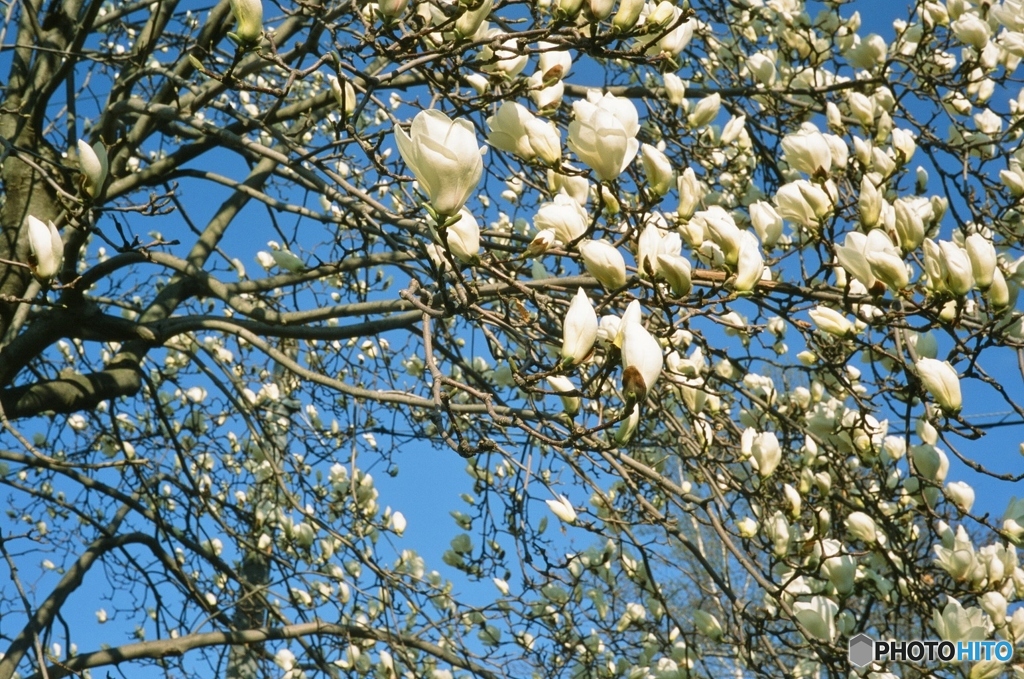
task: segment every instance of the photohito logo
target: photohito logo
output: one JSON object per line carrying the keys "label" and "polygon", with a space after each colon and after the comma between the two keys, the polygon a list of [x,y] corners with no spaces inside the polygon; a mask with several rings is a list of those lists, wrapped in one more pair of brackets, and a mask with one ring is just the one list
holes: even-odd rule
{"label": "photohito logo", "polygon": [[918,662],[925,661],[972,661],[994,660],[1007,663],[1013,656],[1013,646],[1007,641],[960,641],[912,640],[908,641],[882,640],[877,641],[865,634],[859,634],[849,640],[848,655],[851,666],[862,667],[874,662],[886,660]]}

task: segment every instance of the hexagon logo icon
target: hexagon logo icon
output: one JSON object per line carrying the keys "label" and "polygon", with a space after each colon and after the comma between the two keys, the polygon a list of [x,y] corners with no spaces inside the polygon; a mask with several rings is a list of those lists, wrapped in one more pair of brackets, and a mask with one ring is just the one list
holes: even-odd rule
{"label": "hexagon logo icon", "polygon": [[862,633],[855,636],[849,640],[848,655],[850,663],[855,667],[862,667],[867,665],[874,660],[874,642],[872,638],[867,635]]}

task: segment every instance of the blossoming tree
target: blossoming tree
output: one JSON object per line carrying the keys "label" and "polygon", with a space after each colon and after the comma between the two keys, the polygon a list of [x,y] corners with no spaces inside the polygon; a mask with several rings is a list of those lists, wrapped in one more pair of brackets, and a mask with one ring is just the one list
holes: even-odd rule
{"label": "blossoming tree", "polygon": [[[1023,501],[1011,499],[1022,415],[1024,241],[1021,59],[1024,55],[1024,8],[1019,1],[923,0],[885,17],[852,3],[606,0],[306,2],[221,1],[217,4],[23,0],[4,9],[0,119],[0,483],[8,510],[0,527],[0,679],[122,672],[131,676],[618,677],[847,676],[849,638],[1024,641]],[[401,510],[407,493],[441,493],[415,481],[430,465],[449,470],[466,489],[449,526],[428,526]],[[1016,656],[1004,662],[872,663],[855,671],[865,676],[1021,676]]]}

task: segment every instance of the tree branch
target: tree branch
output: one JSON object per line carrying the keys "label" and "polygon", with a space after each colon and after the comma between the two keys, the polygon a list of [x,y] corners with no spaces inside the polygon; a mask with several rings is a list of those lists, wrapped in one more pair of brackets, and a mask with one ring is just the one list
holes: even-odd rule
{"label": "tree branch", "polygon": [[[314,621],[280,627],[271,627],[230,632],[222,631],[197,634],[177,638],[149,641],[78,655],[61,664],[49,667],[46,671],[51,679],[60,679],[88,669],[143,659],[154,659],[182,655],[187,651],[214,646],[253,644],[269,641],[318,636],[370,639],[394,646],[408,647],[431,655],[445,662],[468,671],[486,679],[498,679],[499,674],[486,669],[470,659],[438,645],[413,636],[354,625],[343,625]],[[26,679],[42,679],[42,673],[35,673]]]}

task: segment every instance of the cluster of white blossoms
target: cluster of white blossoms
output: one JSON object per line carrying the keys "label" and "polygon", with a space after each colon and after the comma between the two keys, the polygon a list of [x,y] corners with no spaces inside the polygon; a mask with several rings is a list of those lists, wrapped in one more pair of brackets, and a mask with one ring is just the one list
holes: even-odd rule
{"label": "cluster of white blossoms", "polygon": [[[900,561],[869,495],[854,496],[837,532],[827,508],[812,509],[813,525],[807,525],[808,497],[829,498],[835,478],[820,461],[826,447],[865,464],[906,462],[911,471],[878,480],[878,489],[902,488],[903,505],[881,500],[881,513],[899,522],[906,506],[934,507],[944,499],[961,514],[971,512],[975,491],[964,481],[946,481],[949,462],[935,432],[943,418],[958,418],[962,409],[961,370],[970,370],[956,350],[940,358],[933,337],[900,330],[906,355],[879,359],[909,391],[899,398],[921,406],[920,442],[888,434],[889,422],[846,400],[865,393],[860,370],[849,363],[833,370],[815,345],[848,347],[847,357],[894,320],[887,310],[906,300],[936,308],[940,321],[992,322],[1004,332],[1021,325],[1015,307],[1024,266],[1001,249],[997,231],[974,221],[943,236],[948,199],[927,194],[927,171],[909,169],[918,149],[917,134],[896,124],[898,103],[889,87],[835,75],[818,66],[833,49],[868,78],[893,54],[909,56],[921,40],[922,25],[899,24],[892,46],[876,35],[858,36],[859,18],[797,31],[800,3],[771,2],[778,26],[750,17],[747,37],[769,36],[811,60],[804,71],[782,61],[774,49],[753,54],[739,67],[757,87],[835,87],[835,93],[810,119],[779,139],[778,182],[766,193],[749,181],[756,162],[746,115],[723,116],[723,96],[709,92],[694,103],[686,99],[689,85],[669,70],[647,90],[681,112],[687,128],[712,150],[703,166],[682,165],[628,97],[592,89],[574,102],[564,130],[554,114],[565,95],[562,80],[573,65],[568,52],[555,43],[524,44],[508,38],[483,49],[484,75],[467,76],[478,95],[489,91],[497,80],[527,79],[534,110],[524,101],[503,100],[486,120],[488,145],[547,175],[525,241],[501,240],[521,247],[516,256],[534,260],[534,278],[554,278],[539,261],[548,256],[575,262],[597,285],[578,287],[561,306],[561,346],[543,381],[572,418],[588,411],[588,378],[603,369],[621,367],[616,393],[622,402],[613,444],[625,447],[638,428],[644,402],[660,389],[677,397],[689,412],[693,434],[709,450],[715,445],[723,411],[719,380],[732,381],[760,400],[765,411],[741,410],[736,477],[759,488],[778,482],[783,509],[749,503],[750,515],[734,522],[737,536],[767,540],[782,563],[772,575],[785,591],[773,605],[811,638],[827,642],[852,631],[855,621],[840,603],[858,586],[895,598],[904,585],[877,574],[882,563]],[[812,383],[781,393],[765,375],[745,374],[725,358],[706,358],[687,330],[671,325],[652,305],[684,308],[696,285],[718,287],[733,301],[794,279],[788,254],[817,248],[823,254],[824,279],[836,293],[806,296],[811,342],[796,355],[808,369]],[[481,149],[471,123],[429,109],[414,116],[410,134],[395,126],[399,151],[436,216],[464,213],[482,178]],[[960,114],[986,102],[986,71],[1019,61],[1024,52],[1024,24],[1010,2],[985,10],[959,1],[922,4],[923,27],[946,26],[965,47],[964,61],[979,75],[969,103],[950,94],[948,108]],[[626,33],[639,25],[672,28],[637,37],[649,53],[676,56],[705,28],[668,3],[622,2],[556,0],[548,6],[554,17]],[[1024,619],[1010,623],[1006,609],[1024,578],[1011,545],[985,547],[1005,566],[998,576],[982,574],[996,558],[974,556],[971,545],[947,530],[935,562],[959,582],[970,577],[983,596],[984,630],[1016,639]],[[999,137],[1003,121],[986,108],[972,117],[972,129],[952,129],[952,140],[984,158]],[[716,318],[726,335],[748,341],[759,332],[737,310],[727,306]],[[977,614],[953,601],[935,612],[937,629],[953,629]],[[460,15],[461,36],[487,36],[488,4]],[[997,178],[1013,197],[1024,195],[1023,159],[1016,157]],[[564,524],[578,524],[581,515],[563,494],[546,503]],[[1024,537],[1024,511],[1016,503],[1008,511],[1003,530],[1013,541]],[[786,354],[786,321],[776,317],[767,323],[777,354]],[[782,441],[781,417],[800,423],[808,436],[801,442]],[[701,612],[699,632],[720,639],[723,629],[715,616]],[[504,198],[523,205],[524,182],[512,178]],[[929,55],[936,72],[951,73],[954,56]],[[540,66],[533,76],[523,76],[530,52],[540,52]],[[674,190],[679,204],[673,215],[656,209]],[[448,249],[458,260],[469,261],[449,234]],[[632,299],[621,314],[597,312]],[[794,567],[818,569],[819,579],[797,574]],[[900,179],[916,177],[913,193]],[[392,19],[406,9],[383,8]],[[472,238],[488,254],[477,229]]]}

